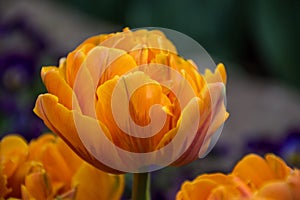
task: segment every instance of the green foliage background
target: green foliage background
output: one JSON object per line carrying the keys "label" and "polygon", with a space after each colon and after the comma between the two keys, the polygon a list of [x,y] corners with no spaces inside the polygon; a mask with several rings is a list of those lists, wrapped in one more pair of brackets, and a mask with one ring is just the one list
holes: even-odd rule
{"label": "green foliage background", "polygon": [[268,1],[254,0],[250,1],[228,0],[221,1],[219,0],[186,0],[182,1],[166,0],[154,0],[150,1],[146,0],[63,0],[64,3],[77,8],[97,18],[105,19],[118,24],[131,27],[156,26],[174,29],[184,33],[196,39],[214,58],[216,62],[220,61],[233,64],[228,66],[231,67],[236,64],[236,68],[258,75],[269,76],[278,78],[289,84],[300,88],[300,81],[299,77],[300,69],[298,63],[300,39],[300,1],[294,0],[282,1],[278,0]]}

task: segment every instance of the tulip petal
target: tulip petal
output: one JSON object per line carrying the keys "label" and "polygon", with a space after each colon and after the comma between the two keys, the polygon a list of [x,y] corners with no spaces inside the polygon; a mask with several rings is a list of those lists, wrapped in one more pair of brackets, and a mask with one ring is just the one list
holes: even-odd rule
{"label": "tulip petal", "polygon": [[[151,114],[151,109],[149,113],[149,108],[155,104],[159,104],[165,106],[170,103],[166,97],[162,92],[161,86],[159,86],[157,82],[151,79],[145,74],[142,72],[136,72],[123,76],[121,80],[118,77],[106,82],[97,89],[97,99],[99,99],[96,105],[96,110],[98,118],[110,131],[114,144],[126,150],[136,152],[142,152],[153,151],[156,146],[155,143],[157,143],[169,127],[168,120],[159,121],[161,119],[158,114],[153,118],[154,114]],[[153,126],[149,125],[150,128],[154,127],[151,132],[145,127],[138,125],[144,125],[151,120],[149,120],[149,114],[152,120]],[[154,111],[162,115],[166,115],[161,108]],[[157,133],[154,137],[144,137],[151,135],[152,132]],[[133,96],[126,92],[129,91],[134,91]],[[136,138],[134,133],[139,134]],[[136,86],[139,90],[134,90]],[[113,112],[114,110],[119,113]],[[117,85],[119,89],[116,89]]]}
{"label": "tulip petal", "polygon": [[52,134],[48,133],[50,134],[45,134],[41,135],[38,139],[34,140],[34,139],[30,141],[29,146],[29,153],[28,160],[34,160],[41,161],[43,156],[43,152],[40,150],[42,149],[50,143],[54,143],[56,140],[56,136],[53,134]]}
{"label": "tulip petal", "polygon": [[89,43],[82,45],[80,48],[76,49],[70,53],[68,55],[66,61],[66,80],[68,84],[73,88],[74,82],[76,79],[78,70],[79,70],[88,53],[95,45],[90,43]]}
{"label": "tulip petal", "polygon": [[[103,47],[95,47],[88,53],[84,61],[78,70],[76,77],[74,81],[73,89],[75,93],[79,103],[80,109],[84,115],[90,116],[96,118],[94,103],[96,88],[104,82],[113,78],[114,76],[125,73],[125,72],[130,70],[136,66],[135,62],[125,51]],[[78,109],[73,107],[76,111]],[[122,67],[120,71],[120,66]]]}
{"label": "tulip petal", "polygon": [[279,182],[273,182],[265,184],[261,189],[259,189],[255,195],[254,194],[255,198],[269,199],[284,200],[289,200],[296,199],[294,195],[293,197],[292,190],[291,192],[290,188],[286,182],[282,182],[278,181]]}
{"label": "tulip petal", "polygon": [[10,136],[6,136],[1,140],[0,147],[0,152],[1,160],[3,167],[3,174],[5,174],[8,178],[11,177],[19,165],[24,162],[28,154],[28,147],[26,141],[22,137],[15,135],[8,135]]}
{"label": "tulip petal", "polygon": [[68,146],[67,145],[64,141],[59,138],[56,144],[56,148],[58,149],[60,153],[63,157],[63,158],[68,165],[68,168],[70,172],[72,175],[73,176],[76,171],[77,171],[79,167],[82,162],[82,159],[79,158],[72,149]]}
{"label": "tulip petal", "polygon": [[[205,81],[201,75],[193,65],[192,63],[184,59],[176,54],[168,52],[163,52],[155,54],[155,56],[151,61],[151,63],[161,64],[165,66],[167,66],[181,74],[189,83],[193,89],[196,94],[199,94],[205,85]],[[170,80],[176,80],[176,77],[171,77]]]}
{"label": "tulip petal", "polygon": [[209,69],[206,69],[205,72],[205,76],[204,74],[205,80],[209,83],[214,83],[221,82],[225,84],[226,84],[227,80],[226,71],[224,65],[220,63],[215,70],[213,74]]}
{"label": "tulip petal", "polygon": [[150,31],[143,29],[142,29],[132,32],[129,30],[120,33],[116,33],[114,36],[107,39],[103,41],[103,42],[99,45],[111,48],[115,48],[123,50],[127,52],[129,52],[147,48],[160,50],[172,52],[176,54],[176,49],[173,44],[169,41],[161,31],[153,30],[155,31]]}
{"label": "tulip petal", "polygon": [[38,200],[46,200],[50,198],[52,193],[52,186],[50,181],[46,173],[44,172],[34,172],[36,173],[29,174],[25,179],[25,186],[22,190],[22,196],[23,194],[27,196],[29,193],[29,196]]}
{"label": "tulip petal", "polygon": [[287,183],[288,183],[291,190],[293,194],[294,199],[300,199],[300,192],[299,187],[300,189],[300,170],[298,169],[296,169],[292,171],[290,175],[289,175],[287,179]]}
{"label": "tulip petal", "polygon": [[283,160],[273,154],[267,154],[266,157],[266,161],[268,164],[273,173],[274,177],[277,179],[285,179],[291,172],[291,170],[286,164]]}
{"label": "tulip petal", "polygon": [[124,189],[124,177],[121,175],[113,175],[105,173],[93,167],[86,163],[82,163],[82,165],[74,176],[72,180],[72,185],[77,188],[76,199],[87,199],[92,200],[103,199],[116,200],[120,199]]}
{"label": "tulip petal", "polygon": [[[29,155],[28,160],[34,160],[43,163],[45,169],[48,173],[51,180],[53,184],[53,190],[55,193],[58,189],[61,192],[69,190],[70,185],[70,181],[75,172],[78,168],[82,161],[61,139],[56,136],[52,134],[45,134],[41,136],[36,140],[32,140],[29,145]],[[58,166],[57,163],[61,163]]]}
{"label": "tulip petal", "polygon": [[232,173],[234,175],[239,177],[245,182],[250,185],[251,188],[255,190],[261,187],[266,181],[274,179],[274,175],[266,161],[262,158],[261,157],[254,154],[249,154],[240,161],[235,167]]}
{"label": "tulip petal", "polygon": [[[44,164],[44,167],[48,174],[52,182],[54,182],[70,183],[70,182],[72,175],[69,169],[69,164],[71,163],[67,163],[53,143],[50,143],[42,149],[43,153],[42,163]],[[68,185],[64,185],[65,189],[71,187]],[[61,163],[58,166],[57,163]]]}
{"label": "tulip petal", "polygon": [[207,111],[210,112],[208,119],[210,119],[205,122],[210,124],[206,134],[203,144],[199,151],[199,157],[204,157],[209,153],[216,143],[221,133],[223,127],[222,125],[229,115],[226,111],[225,104],[224,106],[225,96],[225,85],[222,83],[218,82],[216,83],[212,83],[208,84],[208,92],[206,95],[210,97],[210,102],[211,108],[207,108]]}
{"label": "tulip petal", "polygon": [[77,154],[88,162],[93,163],[93,165],[105,171],[113,173],[117,173],[119,172],[106,166],[91,156],[84,146],[77,132],[77,126],[75,122],[74,116],[76,115],[77,120],[81,121],[80,117],[84,117],[81,114],[75,111],[71,111],[66,108],[62,105],[58,103],[58,98],[50,94],[45,94],[39,96],[37,100],[36,105],[34,109],[35,112],[53,132],[57,133]]}
{"label": "tulip petal", "polygon": [[10,186],[12,189],[12,193],[10,193],[10,195],[16,197],[20,196],[21,192],[20,187],[24,182],[25,177],[31,173],[42,170],[42,163],[34,161],[28,161],[19,165],[17,169],[14,173],[9,179],[8,182]]}
{"label": "tulip petal", "polygon": [[111,79],[116,76],[122,75],[136,67],[136,63],[133,58],[124,51],[119,49],[103,47],[104,46],[99,46],[94,48],[88,53],[85,61],[81,67],[86,67],[89,71],[93,81],[94,89],[106,81]]}
{"label": "tulip petal", "polygon": [[77,50],[82,48],[84,45],[89,44],[89,43],[94,45],[97,46],[104,41],[109,38],[115,35],[114,33],[110,34],[102,34],[95,36],[93,36],[87,39],[83,42],[76,48]]}
{"label": "tulip petal", "polygon": [[207,199],[212,200],[234,200],[232,199],[241,200],[247,199],[249,198],[242,197],[239,191],[232,185],[228,185],[224,186],[220,185],[211,191]]}
{"label": "tulip petal", "polygon": [[[209,196],[211,191],[216,187],[218,186],[214,181],[207,179],[203,179],[205,180],[200,180],[193,183],[187,182],[185,182],[182,186],[181,190],[182,196],[181,200],[204,200],[208,199]],[[178,200],[180,199],[180,195],[179,197],[178,193],[176,199]],[[201,188],[201,190],[200,190],[197,188]]]}
{"label": "tulip petal", "polygon": [[231,179],[227,176],[223,174],[219,173],[215,173],[211,174],[203,174],[199,176],[195,179],[196,181],[205,179],[209,179],[214,181],[215,182],[219,184],[229,184],[231,183]]}
{"label": "tulip petal", "polygon": [[[195,118],[197,112],[200,113],[200,117],[198,120],[198,130],[193,142],[187,152],[182,155],[180,159],[173,163],[176,166],[191,162],[199,157],[204,157],[212,148],[215,144],[221,132],[215,130],[225,121],[228,116],[223,103],[224,93],[224,85],[221,83],[208,84],[208,89],[205,90],[203,99],[199,101],[199,109],[192,109],[185,117],[182,113],[182,119],[186,118],[187,119],[193,118],[195,120],[198,118]],[[170,137],[166,133],[166,137]]]}
{"label": "tulip petal", "polygon": [[7,176],[4,174],[3,173],[2,166],[0,166],[0,199],[5,199],[3,198],[7,196],[5,195],[8,195],[12,190],[12,189],[7,187]]}
{"label": "tulip petal", "polygon": [[41,75],[44,83],[49,93],[53,94],[53,95],[57,96],[59,102],[69,109],[72,109],[72,105],[73,101],[72,102],[73,96],[73,92],[70,86],[68,85],[59,71],[59,68],[55,67],[43,67],[41,71]]}
{"label": "tulip petal", "polygon": [[[175,166],[180,166],[188,163],[193,161],[198,158],[198,152],[200,148],[203,141],[205,135],[200,131],[203,131],[199,129],[199,120],[201,116],[199,116],[199,109],[200,99],[196,97],[191,100],[183,110],[180,118],[178,121],[176,128],[172,130],[165,134],[159,145],[163,145],[168,142],[172,140],[172,144],[175,145],[176,152],[181,152],[180,157],[176,161],[171,164]],[[181,141],[177,144],[174,140],[178,133],[183,134]]]}

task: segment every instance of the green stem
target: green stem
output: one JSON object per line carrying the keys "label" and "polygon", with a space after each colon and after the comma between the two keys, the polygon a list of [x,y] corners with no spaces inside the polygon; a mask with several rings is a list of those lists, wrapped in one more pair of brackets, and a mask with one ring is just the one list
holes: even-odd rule
{"label": "green stem", "polygon": [[136,173],[132,175],[134,176],[133,179],[132,196],[132,200],[151,200],[150,189],[150,173]]}

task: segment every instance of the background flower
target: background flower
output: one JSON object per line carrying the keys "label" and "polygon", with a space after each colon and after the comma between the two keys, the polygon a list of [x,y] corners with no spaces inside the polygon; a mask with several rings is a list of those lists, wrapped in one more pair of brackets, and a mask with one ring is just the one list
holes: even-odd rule
{"label": "background flower", "polygon": [[286,165],[284,161],[272,154],[268,154],[264,159],[254,154],[249,154],[240,161],[229,175],[225,175],[220,173],[206,174],[198,176],[194,181],[186,181],[182,186],[176,197],[177,200],[186,200],[217,199],[258,199],[276,199],[281,200],[296,199],[300,198],[300,194],[298,189],[300,186],[300,172],[297,168],[293,170]]}
{"label": "background flower", "polygon": [[11,197],[25,199],[33,199],[42,200],[58,198],[63,199],[75,199],[79,200],[86,199],[120,199],[124,188],[124,176],[111,175],[103,172],[91,166],[83,161],[59,138],[51,134],[44,134],[37,139],[31,141],[28,145],[20,135],[8,135],[1,140],[0,147],[0,189],[0,198],[7,198]]}

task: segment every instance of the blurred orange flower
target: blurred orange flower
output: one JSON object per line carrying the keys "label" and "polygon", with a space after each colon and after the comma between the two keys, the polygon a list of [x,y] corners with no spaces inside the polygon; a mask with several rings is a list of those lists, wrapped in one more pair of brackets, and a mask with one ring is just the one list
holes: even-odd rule
{"label": "blurred orange flower", "polygon": [[268,154],[264,159],[259,156],[254,154],[251,154],[244,157],[235,167],[231,174],[225,175],[220,173],[199,175],[194,181],[187,181],[181,186],[181,190],[177,193],[176,200],[204,200],[208,199],[219,200],[232,200],[236,199],[253,200],[273,199],[284,200],[300,199],[300,170],[296,169],[293,170],[286,165],[284,161],[272,154]]}
{"label": "blurred orange flower", "polygon": [[[193,122],[192,118],[199,114],[202,118],[197,125],[196,134],[188,149],[171,164],[177,166],[186,164],[205,154],[209,146],[214,132],[221,126],[228,116],[223,102],[226,80],[226,72],[223,65],[219,64],[214,73],[207,69],[205,75],[200,74],[192,61],[184,59],[177,55],[176,49],[162,32],[155,30],[149,31],[145,30],[131,31],[126,28],[123,32],[96,36],[89,38],[81,44],[65,58],[61,59],[59,67],[53,66],[43,67],[41,73],[42,79],[49,93],[40,95],[37,100],[34,111],[52,131],[56,133],[83,159],[100,169],[112,173],[120,173],[121,171],[111,167],[94,156],[90,151],[96,151],[103,146],[103,142],[96,138],[93,127],[100,126],[109,140],[115,145],[124,150],[135,153],[148,153],[164,147],[172,141],[179,129],[184,130],[186,136],[191,133],[190,127]],[[156,134],[145,137],[149,132],[143,131],[133,134],[142,127],[146,126],[153,121],[157,122],[164,121],[155,114],[163,112],[166,116],[165,122]],[[188,94],[187,86],[182,81],[176,85],[177,78],[172,75],[170,70],[176,71],[188,83],[196,97],[194,105]],[[119,124],[115,118],[115,113],[111,106],[115,94],[119,97],[117,101],[119,105],[117,111],[121,118]],[[172,90],[168,88],[167,84],[171,84],[178,89],[186,100],[182,105]],[[89,138],[90,150],[83,144],[82,137]],[[115,149],[102,148],[106,149],[106,155],[111,156]],[[121,81],[120,93],[114,94],[114,90]],[[128,102],[129,109],[122,109],[121,102]],[[130,94],[129,89],[147,82]],[[160,84],[157,79],[167,79],[165,86]],[[161,105],[161,109],[157,110],[149,108],[157,104]],[[130,117],[138,127],[132,128]],[[156,65],[163,65],[168,67],[159,69]],[[120,127],[120,123],[125,126],[126,131]],[[155,117],[150,119],[152,110]],[[184,149],[179,145],[177,149]],[[83,132],[84,137],[78,133]],[[122,160],[124,158],[113,158]],[[182,141],[182,146],[186,145]]]}
{"label": "blurred orange flower", "polygon": [[72,200],[95,199],[120,199],[124,188],[124,177],[119,175],[111,175],[101,171],[91,166],[82,160],[59,138],[51,134],[44,134],[36,140],[32,140],[28,145],[22,137],[17,135],[8,135],[1,140],[0,147],[0,199],[17,198],[27,200],[42,200],[59,199]]}

